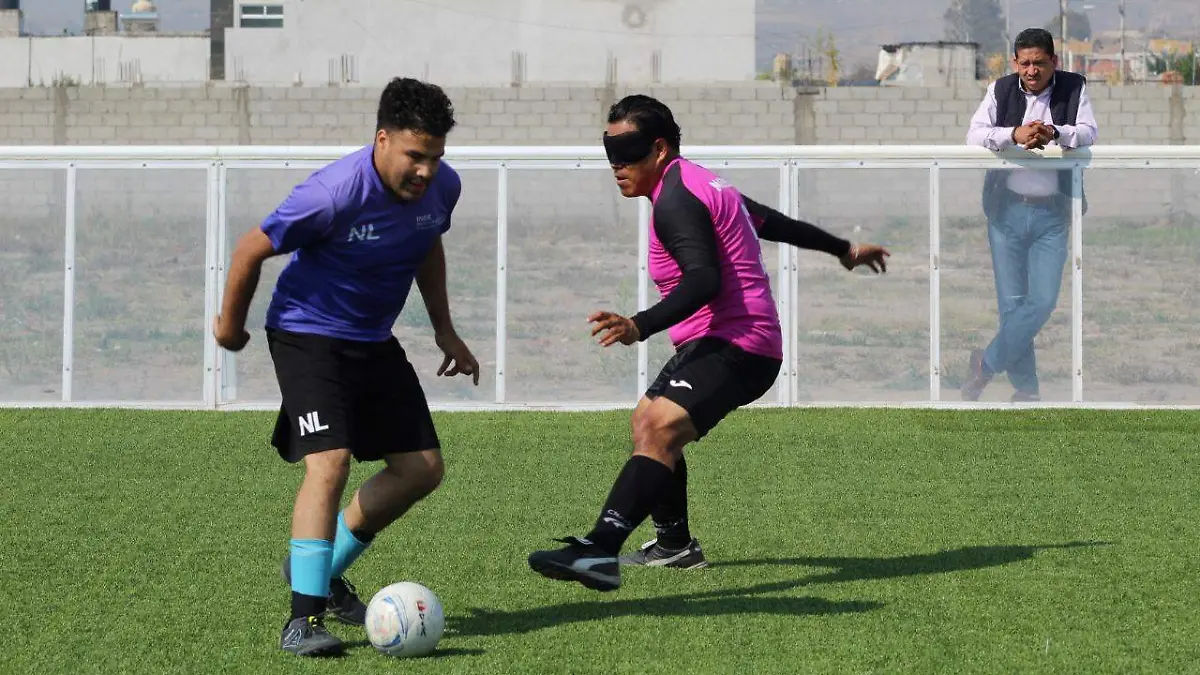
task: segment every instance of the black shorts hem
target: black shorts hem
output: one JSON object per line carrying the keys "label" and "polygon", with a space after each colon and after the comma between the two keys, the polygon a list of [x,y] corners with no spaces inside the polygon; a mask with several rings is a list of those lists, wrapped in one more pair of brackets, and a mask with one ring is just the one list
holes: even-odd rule
{"label": "black shorts hem", "polygon": [[697,432],[697,440],[702,439],[726,417],[735,410],[759,399],[774,385],[782,366],[782,360],[747,352],[727,341],[717,338],[703,337],[683,345],[672,359],[667,362],[656,379],[646,391],[647,398],[663,397],[677,404],[685,410]]}

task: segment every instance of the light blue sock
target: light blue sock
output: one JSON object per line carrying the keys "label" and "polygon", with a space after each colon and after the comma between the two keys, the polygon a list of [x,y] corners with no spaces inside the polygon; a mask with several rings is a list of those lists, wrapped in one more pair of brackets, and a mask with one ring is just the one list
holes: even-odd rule
{"label": "light blue sock", "polygon": [[314,597],[325,598],[329,593],[330,570],[333,554],[333,545],[329,540],[307,539],[292,539],[290,543],[291,587],[294,592]]}
{"label": "light blue sock", "polygon": [[332,564],[330,574],[331,578],[340,578],[350,566],[370,544],[358,540],[347,526],[344,519],[344,511],[338,515],[336,536],[333,547]]}

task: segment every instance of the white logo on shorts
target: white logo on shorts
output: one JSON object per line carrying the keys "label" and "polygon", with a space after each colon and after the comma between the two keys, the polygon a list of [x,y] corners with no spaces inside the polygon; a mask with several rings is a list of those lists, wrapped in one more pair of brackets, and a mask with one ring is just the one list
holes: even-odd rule
{"label": "white logo on shorts", "polygon": [[319,421],[319,411],[312,411],[298,418],[299,423],[300,435],[303,436],[309,433],[313,433],[329,429],[328,425],[324,425]]}
{"label": "white logo on shorts", "polygon": [[691,384],[686,381],[680,380],[675,380],[671,379],[669,384],[673,387],[689,388],[689,390],[694,390]]}

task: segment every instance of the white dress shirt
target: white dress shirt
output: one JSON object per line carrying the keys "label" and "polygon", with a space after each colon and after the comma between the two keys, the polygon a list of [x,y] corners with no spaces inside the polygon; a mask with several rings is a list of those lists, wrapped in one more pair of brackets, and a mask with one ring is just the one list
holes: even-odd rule
{"label": "white dress shirt", "polygon": [[[1049,99],[1055,83],[1052,78],[1050,85],[1038,95],[1027,91],[1023,81],[1019,81],[1019,86],[1026,99],[1026,109],[1022,124],[1038,120],[1059,130],[1059,139],[1050,142],[1066,149],[1090,146],[1095,142],[1098,132],[1096,121],[1085,84],[1080,94],[1076,125],[1053,125]],[[995,96],[995,81],[989,85],[983,100],[971,120],[967,136],[967,144],[985,147],[994,151],[1000,151],[1016,145],[1011,138],[1015,127],[999,127],[996,120],[997,104]],[[1055,170],[1014,169],[1009,171],[1007,182],[1008,189],[1019,194],[1032,197],[1052,196],[1058,192],[1058,180]]]}

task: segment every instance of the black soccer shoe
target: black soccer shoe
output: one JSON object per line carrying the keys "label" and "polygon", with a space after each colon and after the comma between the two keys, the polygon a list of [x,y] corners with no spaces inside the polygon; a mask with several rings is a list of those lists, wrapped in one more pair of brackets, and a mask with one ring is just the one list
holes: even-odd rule
{"label": "black soccer shoe", "polygon": [[324,627],[322,617],[316,616],[294,618],[283,629],[280,640],[280,646],[282,650],[301,656],[323,656],[340,654],[343,650],[343,642]]}
{"label": "black soccer shoe", "polygon": [[[344,623],[356,626],[361,626],[365,625],[367,607],[358,596],[355,587],[343,576],[331,580],[329,586],[330,592],[327,598],[327,608],[326,613]],[[282,569],[283,577],[290,587],[290,554],[284,560]]]}
{"label": "black soccer shoe", "polygon": [[647,542],[637,551],[620,557],[620,563],[624,565],[679,568],[684,569],[701,569],[708,566],[702,550],[697,540],[693,538],[688,545],[681,549],[668,549],[658,544],[657,538]]}
{"label": "black soccer shoe", "polygon": [[528,563],[533,570],[550,579],[570,581],[576,581],[589,589],[601,591],[610,591],[619,589],[621,582],[618,558],[586,539],[574,536],[555,540],[568,544],[562,549],[536,551],[529,556]]}

